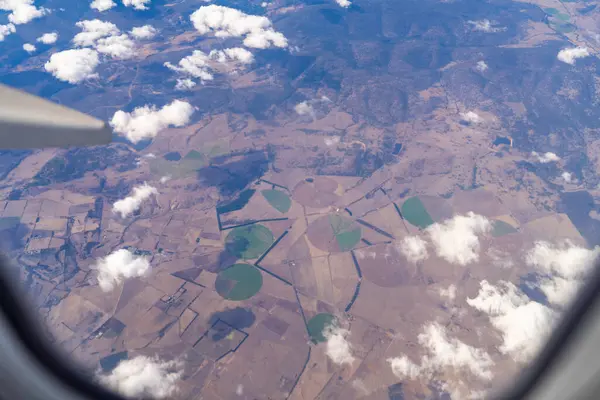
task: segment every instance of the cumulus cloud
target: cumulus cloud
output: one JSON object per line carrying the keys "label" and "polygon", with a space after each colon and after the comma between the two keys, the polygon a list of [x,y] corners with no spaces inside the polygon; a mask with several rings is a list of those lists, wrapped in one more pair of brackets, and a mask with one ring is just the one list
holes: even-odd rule
{"label": "cumulus cloud", "polygon": [[566,171],[562,173],[561,176],[564,180],[567,183],[571,183],[573,179],[571,173]]}
{"label": "cumulus cloud", "polygon": [[469,111],[465,113],[461,113],[461,119],[469,124],[478,124],[483,122],[484,120],[476,113],[472,111]]}
{"label": "cumulus cloud", "polygon": [[431,377],[435,375],[442,374],[447,371],[451,373],[456,370],[460,370],[468,372],[478,379],[488,380],[492,378],[491,368],[494,364],[491,358],[484,350],[475,348],[466,344],[455,338],[448,337],[444,327],[436,322],[425,325],[422,333],[418,337],[418,342],[422,345],[425,352],[418,365],[405,356],[388,358],[392,371],[401,379],[414,379],[419,376]]}
{"label": "cumulus cloud", "polygon": [[0,25],[0,42],[4,41],[6,37],[7,36],[11,34],[16,32],[16,28],[14,24],[11,23],[3,25]]}
{"label": "cumulus cloud", "polygon": [[449,300],[452,301],[455,299],[456,295],[456,290],[457,290],[456,286],[452,284],[445,289],[440,287],[439,292],[440,296]]}
{"label": "cumulus cloud", "polygon": [[133,37],[137,39],[150,39],[154,37],[157,33],[157,31],[153,26],[149,25],[143,25],[145,26],[135,27],[130,32]]}
{"label": "cumulus cloud", "polygon": [[456,215],[452,218],[447,220],[442,223],[436,223],[428,227],[426,231],[430,238],[438,255],[453,264],[466,265],[479,259],[480,244],[478,236],[489,231],[492,227],[490,222],[486,217],[470,212],[464,215]]}
{"label": "cumulus cloud", "polygon": [[40,42],[48,45],[53,44],[57,41],[58,37],[58,35],[55,31],[50,33],[46,33],[41,36],[37,38],[37,42]]}
{"label": "cumulus cloud", "polygon": [[209,62],[210,60],[209,56],[205,53],[199,50],[194,50],[192,54],[183,58],[175,65],[169,62],[165,62],[164,66],[176,72],[198,78],[202,81],[210,81],[214,78],[210,70]]}
{"label": "cumulus cloud", "polygon": [[324,140],[325,145],[329,147],[337,145],[340,141],[341,140],[339,136],[333,136],[331,137],[325,137]]}
{"label": "cumulus cloud", "polygon": [[196,82],[188,78],[184,78],[186,79],[177,79],[175,87],[176,90],[190,90],[196,86]]}
{"label": "cumulus cloud", "polygon": [[60,80],[75,84],[87,79],[94,78],[98,76],[95,70],[99,63],[98,53],[94,50],[86,48],[81,49],[74,49],[58,52],[51,55],[49,61],[45,63],[44,67],[46,71],[50,73],[55,77]]}
{"label": "cumulus cloud", "polygon": [[117,59],[128,59],[136,55],[135,42],[126,34],[122,34],[115,24],[108,22],[96,19],[92,20],[77,21],[76,26],[83,30],[72,39],[74,44],[81,47],[94,47],[99,53],[106,54]]}
{"label": "cumulus cloud", "polygon": [[128,216],[138,209],[144,201],[148,199],[153,195],[158,195],[157,189],[145,183],[143,185],[134,187],[132,193],[127,197],[123,199],[116,201],[113,205],[113,212],[120,213],[122,218],[124,218]]}
{"label": "cumulus cloud", "polygon": [[[247,65],[255,61],[252,53],[245,49],[241,48],[229,48],[222,50],[213,50],[208,54],[196,49],[192,54],[183,58],[175,65],[169,62],[165,62],[164,66],[181,74],[200,79],[201,82],[213,80],[212,66],[216,63],[227,63]],[[179,80],[176,89],[185,90],[195,86],[190,83],[191,79],[184,80]]]}
{"label": "cumulus cloud", "polygon": [[209,58],[217,61],[223,63],[231,61],[243,64],[250,64],[254,62],[254,55],[249,51],[239,47],[234,48],[229,48],[222,50],[212,50],[209,54]]}
{"label": "cumulus cloud", "polygon": [[317,118],[316,117],[315,111],[312,105],[307,101],[303,101],[295,105],[294,109],[297,114],[302,116],[305,115],[310,115],[313,120]]}
{"label": "cumulus cloud", "polygon": [[324,331],[324,336],[326,339],[326,354],[333,362],[339,365],[346,364],[352,364],[354,358],[352,355],[350,343],[346,340],[349,335],[349,331],[345,329],[335,326],[329,326]]}
{"label": "cumulus cloud", "polygon": [[96,50],[101,53],[106,54],[116,59],[129,59],[136,55],[136,46],[134,41],[130,39],[128,35],[124,34],[115,36],[110,36],[105,38],[101,38],[97,41]]}
{"label": "cumulus cloud", "polygon": [[557,154],[550,152],[548,152],[541,154],[534,151],[530,155],[535,158],[538,162],[543,163],[545,163],[556,162],[560,160],[560,157],[556,155]]}
{"label": "cumulus cloud", "polygon": [[476,69],[480,72],[485,72],[488,68],[488,66],[485,61],[481,60],[482,61],[478,61],[476,65]]}
{"label": "cumulus cloud", "polygon": [[475,21],[471,20],[467,22],[472,26],[473,30],[478,31],[489,33],[504,31],[507,28],[495,26],[496,24],[493,22],[487,19],[482,19],[484,20],[479,20]]}
{"label": "cumulus cloud", "polygon": [[215,37],[244,37],[243,43],[247,47],[258,48],[263,49],[271,47],[276,47],[283,48],[287,47],[287,40],[283,34],[274,30],[271,21],[266,17],[246,14],[239,10],[223,6],[211,4],[211,5],[201,7],[190,16],[191,21],[200,34],[214,33]]}
{"label": "cumulus cloud", "polygon": [[600,246],[591,250],[575,245],[567,240],[556,244],[543,241],[536,242],[533,248],[526,253],[526,264],[533,267],[539,272],[539,287],[545,295],[549,303],[560,308],[565,308],[574,298],[577,291],[592,268],[600,253]]}
{"label": "cumulus cloud", "polygon": [[145,10],[149,9],[147,5],[151,3],[151,0],[123,0],[123,5],[127,7],[132,7],[137,10]]}
{"label": "cumulus cloud", "polygon": [[583,47],[576,47],[574,48],[568,48],[560,50],[557,56],[558,60],[571,65],[575,64],[576,59],[583,58],[589,56],[590,54],[587,48]]}
{"label": "cumulus cloud", "polygon": [[467,370],[477,377],[488,380],[492,378],[490,369],[493,363],[489,355],[483,350],[475,348],[464,343],[455,338],[449,338],[443,326],[437,323],[430,323],[418,337],[419,343],[427,349],[429,353],[424,359],[423,365],[436,369],[440,367],[449,367]]}
{"label": "cumulus cloud", "polygon": [[344,8],[348,8],[352,3],[348,0],[335,0],[338,5]]}
{"label": "cumulus cloud", "polygon": [[23,49],[27,52],[31,54],[32,53],[36,51],[36,47],[32,44],[28,43],[24,43],[26,44],[23,44]]}
{"label": "cumulus cloud", "polygon": [[413,362],[406,356],[400,356],[402,357],[389,358],[387,360],[391,367],[394,374],[401,379],[405,379],[406,378],[414,380],[420,375],[421,371],[421,367]]}
{"label": "cumulus cloud", "polygon": [[135,255],[127,249],[120,249],[103,258],[99,259],[95,267],[98,273],[98,282],[101,289],[105,292],[109,292],[125,280],[131,278],[145,276],[150,272],[151,268],[150,264],[147,258]]}
{"label": "cumulus cloud", "polygon": [[480,291],[476,297],[466,299],[469,305],[489,315],[490,320],[493,326],[502,333],[503,343],[500,348],[501,353],[509,354],[517,361],[526,362],[536,355],[548,336],[556,320],[556,313],[549,308],[539,303],[532,301],[511,282],[500,281],[494,286],[484,279],[480,284]]}
{"label": "cumulus cloud", "polygon": [[397,248],[406,258],[409,262],[416,263],[424,260],[428,258],[427,242],[421,238],[417,236],[408,236],[403,239],[399,244]]}
{"label": "cumulus cloud", "polygon": [[0,10],[6,11],[10,12],[8,19],[11,23],[16,25],[28,23],[34,19],[39,18],[47,14],[49,10],[42,7],[39,8],[34,5],[34,0],[0,0]]}
{"label": "cumulus cloud", "polygon": [[124,134],[131,142],[136,143],[144,139],[153,138],[162,130],[170,126],[181,127],[186,125],[189,121],[195,109],[192,105],[184,101],[178,100],[174,100],[173,102],[158,110],[155,106],[146,105],[135,109],[130,113],[119,110],[114,114],[110,124],[114,128],[115,132]]}
{"label": "cumulus cloud", "polygon": [[513,357],[516,361],[527,362],[539,352],[561,313],[573,299],[577,291],[593,267],[600,254],[600,246],[590,250],[576,245],[566,240],[555,244],[539,240],[525,255],[525,263],[535,270],[536,282],[531,284],[541,290],[548,302],[548,306],[532,300],[511,282],[502,281],[492,284],[485,280],[481,281],[478,296],[466,300],[469,305],[489,315],[492,325],[501,332],[503,341],[500,351]]}
{"label": "cumulus cloud", "polygon": [[106,37],[120,34],[120,31],[115,24],[108,22],[96,19],[92,20],[88,20],[78,21],[75,25],[83,31],[75,35],[72,41],[75,45],[83,47],[92,47],[96,46],[98,40]]}
{"label": "cumulus cloud", "polygon": [[143,356],[139,356],[129,360],[121,361],[116,368],[112,370],[110,374],[99,376],[100,382],[127,397],[142,398],[148,397],[161,399],[172,396],[177,391],[177,383],[181,378],[183,373],[181,364],[175,361],[163,361],[157,358],[152,358]]}
{"label": "cumulus cloud", "polygon": [[502,268],[511,268],[515,265],[509,254],[497,249],[491,248],[486,252],[491,261],[493,265]]}
{"label": "cumulus cloud", "polygon": [[90,5],[90,8],[95,9],[98,11],[103,12],[108,10],[116,6],[116,3],[111,0],[93,0]]}

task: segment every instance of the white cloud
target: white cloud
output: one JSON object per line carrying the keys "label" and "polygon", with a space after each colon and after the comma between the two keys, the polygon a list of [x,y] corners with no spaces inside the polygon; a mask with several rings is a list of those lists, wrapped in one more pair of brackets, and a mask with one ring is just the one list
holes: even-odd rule
{"label": "white cloud", "polygon": [[147,138],[153,138],[162,130],[170,126],[181,127],[186,125],[189,121],[195,109],[192,105],[184,101],[178,100],[172,102],[159,110],[154,106],[147,105],[135,109],[130,113],[119,110],[114,114],[110,123],[116,132],[124,134],[131,142],[136,143]]}
{"label": "white cloud", "polygon": [[476,65],[476,69],[480,72],[485,72],[488,68],[488,66],[485,61],[481,60],[482,61],[478,61]]}
{"label": "white cloud", "polygon": [[344,8],[348,8],[352,3],[348,0],[335,0],[338,5]]}
{"label": "white cloud", "polygon": [[444,327],[434,322],[425,326],[422,333],[418,335],[418,341],[423,347],[425,352],[420,361],[420,366],[404,356],[387,359],[393,371],[400,379],[414,379],[420,376],[431,377],[447,372],[453,374],[458,370],[467,371],[475,377],[482,380],[490,380],[492,376],[491,369],[493,362],[490,356],[484,350],[475,348],[464,343],[455,338],[448,337]]}
{"label": "white cloud", "polygon": [[34,4],[34,0],[0,0],[0,10],[12,12],[7,16],[10,22],[16,25],[24,24],[28,23],[34,19],[39,18],[47,14],[49,10],[43,7],[37,8]]}
{"label": "white cloud", "polygon": [[98,39],[96,46],[97,51],[101,53],[106,54],[116,59],[128,59],[133,57],[136,55],[135,42],[128,37],[125,33],[117,36],[111,36]]}
{"label": "white cloud", "polygon": [[470,124],[478,124],[484,122],[483,118],[482,118],[476,113],[472,111],[469,111],[465,113],[461,113],[461,116],[462,120]]}
{"label": "white cloud", "polygon": [[324,140],[325,145],[329,147],[337,145],[340,141],[342,139],[338,136],[332,136],[330,137],[325,137]]}
{"label": "white cloud", "polygon": [[540,288],[552,305],[564,309],[574,298],[577,291],[592,268],[600,253],[600,247],[596,247],[592,250],[577,246],[567,240],[557,244],[541,241],[536,242],[533,248],[526,253],[526,264],[533,267],[540,273]]}
{"label": "white cloud", "polygon": [[196,86],[196,82],[188,78],[184,78],[186,79],[177,79],[175,87],[176,90],[190,90]]}
{"label": "white cloud", "polygon": [[447,220],[442,223],[435,223],[426,229],[438,255],[453,264],[466,265],[479,259],[480,245],[478,235],[488,232],[491,228],[491,224],[488,219],[480,215],[470,212],[464,215],[456,215],[452,218]]}
{"label": "white cloud", "polygon": [[238,384],[236,388],[236,395],[241,396],[243,395],[243,385],[239,384]]}
{"label": "white cloud", "polygon": [[491,259],[493,265],[502,268],[511,268],[515,265],[509,254],[498,249],[490,248],[487,252],[488,257]]}
{"label": "white cloud", "polygon": [[171,177],[167,175],[168,176],[162,176],[159,181],[163,184],[167,182],[171,179]]}
{"label": "white cloud", "polygon": [[500,348],[501,353],[510,354],[516,361],[523,362],[528,361],[535,356],[551,331],[556,319],[556,313],[549,308],[539,303],[532,301],[513,284],[509,282],[499,281],[495,287],[483,279],[478,296],[466,300],[469,305],[489,315],[492,325],[502,333],[503,343]]}
{"label": "white cloud", "polygon": [[558,60],[571,65],[575,64],[576,59],[583,58],[589,56],[590,54],[587,48],[583,47],[576,47],[574,48],[568,48],[560,50],[557,56]]}
{"label": "white cloud", "polygon": [[526,261],[528,265],[536,267],[540,271],[548,273],[557,274],[569,278],[581,278],[585,276],[592,267],[600,252],[600,247],[591,250],[575,245],[567,240],[556,245],[543,241],[536,242],[533,248],[526,254]]}
{"label": "white cloud", "polygon": [[216,37],[244,37],[243,42],[245,46],[255,48],[268,48],[273,46],[283,48],[287,47],[287,40],[284,35],[274,30],[271,21],[266,17],[246,14],[236,9],[212,4],[210,5],[201,7],[189,17],[195,27],[201,34],[214,33]]}
{"label": "white cloud", "polygon": [[456,295],[456,291],[457,289],[455,285],[451,284],[446,289],[442,288],[439,289],[439,293],[442,298],[446,298],[451,301],[455,300]]}
{"label": "white cloud", "polygon": [[11,34],[16,32],[16,28],[14,24],[11,23],[3,25],[0,25],[0,42],[4,41],[6,37],[7,36]]}
{"label": "white cloud", "polygon": [[50,33],[45,33],[37,39],[37,42],[40,42],[48,45],[53,44],[57,41],[58,37],[58,35],[55,31]]}
{"label": "white cloud", "polygon": [[560,160],[560,157],[556,155],[557,154],[550,152],[548,152],[541,154],[538,153],[534,151],[530,155],[535,158],[538,162],[543,163],[545,163],[556,162]]}
{"label": "white cloud", "polygon": [[164,66],[174,71],[194,77],[198,78],[202,81],[208,81],[214,78],[210,70],[209,63],[210,59],[207,54],[199,50],[194,50],[192,54],[181,59],[178,63],[178,65],[174,65],[169,62],[165,62]]}
{"label": "white cloud", "polygon": [[120,249],[110,254],[103,258],[99,259],[95,267],[98,273],[98,282],[101,289],[105,292],[111,291],[117,286],[125,280],[129,278],[145,276],[150,272],[151,268],[150,264],[147,258],[135,255],[127,249]]}
{"label": "white cloud", "polygon": [[83,47],[92,46],[90,47],[96,46],[97,42],[99,39],[120,34],[120,31],[115,24],[108,22],[95,19],[93,20],[85,20],[77,22],[75,25],[83,31],[77,34],[76,34],[72,41],[75,45]]}
{"label": "white cloud", "polygon": [[78,83],[86,79],[94,78],[98,76],[95,70],[99,63],[98,53],[94,50],[85,48],[83,49],[75,49],[67,50],[55,53],[50,56],[50,60],[44,65],[45,70],[53,74],[58,79],[74,84]]}
{"label": "white cloud", "polygon": [[421,238],[417,236],[408,236],[403,239],[399,244],[397,248],[406,258],[409,262],[416,263],[424,260],[428,258],[428,253],[426,241]]}
{"label": "white cloud", "polygon": [[100,12],[103,12],[108,10],[116,6],[116,3],[111,0],[93,0],[90,5],[90,8],[95,9]]}
{"label": "white cloud", "polygon": [[147,5],[151,3],[151,0],[123,0],[123,5],[127,7],[132,7],[137,10],[146,10],[148,9]]}
{"label": "white cloud", "polygon": [[23,49],[27,52],[31,54],[32,53],[36,51],[36,47],[32,44],[28,43],[24,43],[26,44],[23,44]]}
{"label": "white cloud", "polygon": [[230,61],[237,62],[243,64],[250,64],[254,62],[254,55],[249,51],[243,48],[238,47],[234,48],[229,48],[222,50],[212,50],[209,54],[209,58],[217,61],[223,63]]}
{"label": "white cloud", "polygon": [[150,39],[154,37],[157,33],[157,31],[153,26],[149,25],[143,25],[145,26],[135,27],[130,32],[133,37],[137,39]]}
{"label": "white cloud", "polygon": [[471,20],[467,22],[472,26],[474,31],[480,31],[490,33],[503,31],[507,28],[494,26],[496,24],[495,23],[487,19],[482,19],[484,20],[479,20],[475,21]]}
{"label": "white cloud", "polygon": [[352,353],[350,344],[347,339],[349,335],[349,330],[334,326],[329,326],[324,331],[324,337],[327,339],[326,344],[326,354],[333,362],[339,365],[346,364],[352,364],[354,360]]}
{"label": "white cloud", "polygon": [[83,30],[72,39],[74,44],[81,47],[94,47],[99,53],[106,54],[116,59],[129,59],[136,55],[135,42],[126,34],[122,34],[115,24],[108,22],[96,19],[92,20],[77,21],[76,26]]}
{"label": "white cloud", "polygon": [[387,360],[391,367],[394,374],[401,379],[407,378],[413,380],[417,378],[421,373],[421,367],[413,362],[406,356],[400,356],[402,357],[388,358]]}
{"label": "white cloud", "polygon": [[485,351],[475,348],[464,343],[455,338],[448,337],[443,326],[437,323],[430,323],[418,337],[419,343],[427,349],[430,354],[424,358],[424,365],[432,367],[436,369],[442,367],[449,367],[467,370],[477,377],[488,380],[492,378],[490,369],[493,363],[490,357]]}
{"label": "white cloud", "polygon": [[[169,62],[165,62],[164,66],[181,74],[187,75],[195,78],[199,78],[201,82],[213,80],[214,78],[211,65],[215,63],[224,63],[231,62],[245,65],[254,62],[254,57],[252,53],[242,48],[230,48],[222,50],[213,50],[208,54],[196,49],[192,54],[183,58],[175,65]],[[196,86],[190,79],[178,79],[176,89],[181,90],[186,90]]]}
{"label": "white cloud", "polygon": [[164,362],[157,358],[151,358],[143,356],[139,356],[130,360],[121,361],[113,371],[108,375],[104,375],[99,377],[100,382],[125,396],[138,398],[143,397],[149,397],[161,399],[172,396],[177,390],[177,382],[182,378],[182,373],[181,364],[175,361]]}
{"label": "white cloud", "polygon": [[565,171],[561,174],[561,176],[564,180],[567,183],[571,183],[573,179],[572,176],[573,175],[569,172]]}
{"label": "white cloud", "polygon": [[312,105],[307,101],[303,101],[295,105],[294,109],[298,115],[309,115],[311,116],[313,120],[317,118],[316,117],[315,111]]}
{"label": "white cloud", "polygon": [[525,255],[525,262],[537,272],[536,286],[544,293],[551,307],[533,301],[511,282],[500,281],[494,286],[484,279],[480,284],[480,290],[476,298],[466,299],[469,305],[488,314],[493,326],[502,333],[503,342],[500,351],[511,355],[516,361],[526,362],[536,355],[545,342],[560,314],[573,299],[578,289],[600,255],[600,246],[591,250],[578,246],[567,240],[556,244],[539,240]]}
{"label": "white cloud", "polygon": [[128,216],[138,209],[139,209],[142,203],[153,195],[158,195],[157,189],[145,183],[143,185],[134,187],[132,193],[127,197],[123,199],[116,201],[113,205],[113,212],[120,213],[122,218],[124,218]]}

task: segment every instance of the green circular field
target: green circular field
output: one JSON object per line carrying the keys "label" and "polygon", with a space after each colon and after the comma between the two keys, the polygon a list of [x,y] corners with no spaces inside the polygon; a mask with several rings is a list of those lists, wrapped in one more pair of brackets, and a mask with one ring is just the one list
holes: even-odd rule
{"label": "green circular field", "polygon": [[291,199],[287,194],[280,190],[270,189],[266,190],[262,190],[262,194],[272,207],[273,207],[282,213],[286,213],[290,209],[291,205]]}
{"label": "green circular field", "polygon": [[517,229],[516,229],[511,225],[503,221],[499,220],[493,220],[492,223],[492,236],[497,237],[503,236],[509,234],[517,232]]}
{"label": "green circular field", "polygon": [[264,226],[259,224],[254,224],[246,226],[234,228],[227,236],[225,246],[228,252],[241,259],[255,259],[262,255],[274,242],[274,237],[270,230]]}
{"label": "green circular field", "polygon": [[328,218],[340,249],[342,252],[350,250],[361,240],[361,228],[354,220],[337,214],[330,214]]}
{"label": "green circular field", "polygon": [[424,229],[433,224],[434,222],[432,218],[421,201],[418,197],[413,197],[406,200],[403,204],[401,208],[402,215],[409,223],[422,229]]}
{"label": "green circular field", "polygon": [[330,314],[326,313],[321,313],[316,315],[308,321],[307,325],[308,327],[308,332],[312,341],[316,343],[327,341],[324,335],[324,330],[329,326],[338,324],[336,317]]}
{"label": "green circular field", "polygon": [[255,267],[248,264],[238,263],[227,268],[219,273],[215,282],[215,289],[224,299],[235,301],[239,301],[248,299],[255,295],[262,287],[263,281],[261,272]]}

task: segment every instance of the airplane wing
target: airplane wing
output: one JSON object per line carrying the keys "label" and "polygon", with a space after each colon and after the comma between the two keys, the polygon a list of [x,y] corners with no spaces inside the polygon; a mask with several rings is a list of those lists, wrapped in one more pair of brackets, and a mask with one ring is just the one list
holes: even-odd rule
{"label": "airplane wing", "polygon": [[13,88],[0,84],[0,149],[22,149],[56,147],[103,145],[110,143],[112,136],[111,129],[105,122],[55,103]]}

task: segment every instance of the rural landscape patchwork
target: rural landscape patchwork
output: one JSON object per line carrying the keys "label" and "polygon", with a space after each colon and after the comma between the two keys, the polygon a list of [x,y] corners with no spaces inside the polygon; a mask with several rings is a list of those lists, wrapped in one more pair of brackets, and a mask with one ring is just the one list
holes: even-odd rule
{"label": "rural landscape patchwork", "polygon": [[241,1],[151,0],[0,0],[0,81],[107,121],[115,132],[110,146],[0,151],[0,248],[11,260],[48,339],[75,366],[97,382],[132,398],[211,399],[486,399],[504,389],[535,358],[591,270],[600,251],[600,63],[600,11],[593,1],[565,0],[308,0]]}

